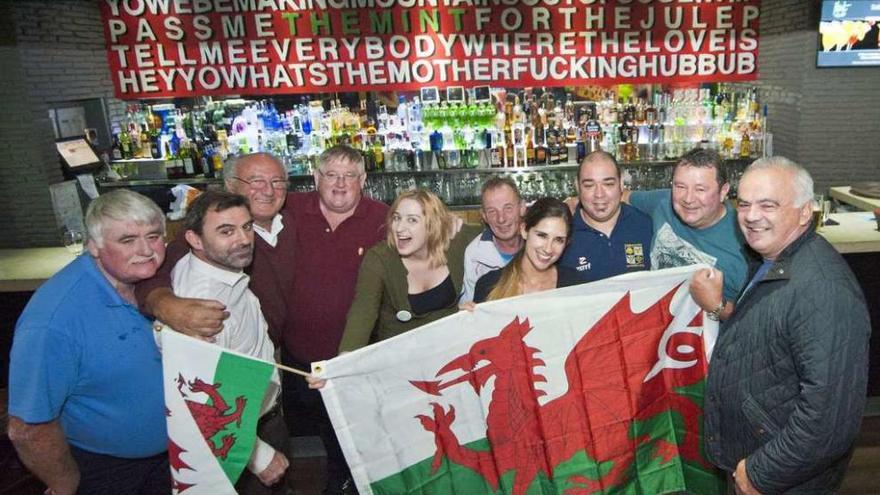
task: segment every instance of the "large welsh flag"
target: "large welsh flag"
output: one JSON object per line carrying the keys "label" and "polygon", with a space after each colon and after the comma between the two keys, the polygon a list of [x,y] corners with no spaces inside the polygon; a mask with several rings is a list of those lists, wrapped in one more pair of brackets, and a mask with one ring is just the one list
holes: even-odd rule
{"label": "large welsh flag", "polygon": [[174,493],[189,495],[206,494],[236,494],[234,486],[251,456],[255,444],[258,419],[274,368],[272,364],[198,340],[167,329],[161,332],[164,390],[166,404],[170,462]]}
{"label": "large welsh flag", "polygon": [[701,442],[702,401],[708,358],[717,334],[717,324],[707,319],[688,294],[688,281],[698,266],[632,274],[595,283],[478,305],[474,313],[462,312],[400,336],[314,366],[329,380],[322,393],[360,494],[637,494],[652,495],[685,491],[704,495],[724,492],[724,481],[706,460]]}

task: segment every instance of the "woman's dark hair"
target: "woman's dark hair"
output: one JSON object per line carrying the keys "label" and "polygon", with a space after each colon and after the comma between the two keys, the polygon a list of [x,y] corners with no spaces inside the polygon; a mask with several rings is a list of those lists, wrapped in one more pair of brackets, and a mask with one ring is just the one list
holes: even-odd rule
{"label": "woman's dark hair", "polygon": [[526,231],[528,232],[542,220],[546,218],[562,218],[567,226],[567,237],[570,237],[571,231],[572,216],[570,210],[565,203],[555,198],[549,197],[537,199],[527,210],[523,218],[523,223]]}
{"label": "woman's dark hair", "polygon": [[[570,239],[572,227],[572,216],[570,210],[566,204],[555,198],[545,197],[537,200],[528,208],[523,218],[523,226],[527,233],[545,218],[559,218],[563,220],[566,226],[566,239]],[[487,296],[487,300],[494,300],[521,295],[520,283],[522,275],[521,261],[525,250],[521,249],[504,268],[497,283]]]}

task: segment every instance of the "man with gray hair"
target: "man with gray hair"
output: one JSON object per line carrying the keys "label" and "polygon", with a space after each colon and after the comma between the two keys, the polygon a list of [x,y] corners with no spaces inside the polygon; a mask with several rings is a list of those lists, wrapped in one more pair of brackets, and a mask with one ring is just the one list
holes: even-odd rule
{"label": "man with gray hair", "polygon": [[[282,350],[282,361],[289,366],[309,370],[311,362],[336,357],[362,258],[366,251],[385,237],[384,224],[387,205],[362,196],[366,177],[362,154],[349,146],[337,145],[324,150],[314,173],[316,192],[287,192],[287,176],[283,165],[271,154],[258,153],[241,156],[225,171],[226,190],[248,197],[256,235],[253,262],[246,272],[251,276],[250,287],[259,299],[273,339]],[[219,332],[229,314],[219,301],[175,297],[171,289],[170,271],[178,260],[190,249],[182,240],[169,246],[169,260],[154,279],[138,285],[138,296],[143,309],[173,328],[194,335],[208,337]],[[294,418],[310,420],[317,426],[328,454],[328,494],[354,493],[347,466],[318,392],[310,389],[302,378],[284,375],[282,379],[284,414],[291,432],[295,430]]]}
{"label": "man with gray hair", "polygon": [[[722,325],[709,368],[705,398],[705,434],[707,458],[731,475],[737,494],[778,493],[832,493],[840,486],[853,450],[865,404],[870,324],[865,301],[857,281],[844,260],[827,241],[815,234],[812,221],[813,181],[806,170],[784,157],[757,159],[746,171],[739,184],[737,214],[739,226],[749,246],[762,258],[750,267],[747,285],[737,300],[735,312]],[[715,298],[721,299],[721,284],[715,285]]]}
{"label": "man with gray hair", "polygon": [[136,310],[133,284],[154,275],[164,258],[164,214],[150,199],[125,189],[98,196],[88,207],[85,221],[88,232],[87,251],[38,288],[17,322],[11,355],[9,393],[9,435],[23,463],[46,485],[50,494],[168,494],[171,489],[169,465],[166,452],[167,439],[161,358],[152,334],[151,322]]}
{"label": "man with gray hair", "polygon": [[480,211],[482,219],[487,227],[483,232],[472,240],[465,250],[463,286],[460,303],[473,301],[474,289],[477,280],[490,271],[503,268],[521,248],[524,242],[520,230],[526,207],[515,182],[508,177],[495,176],[487,180],[482,186]]}

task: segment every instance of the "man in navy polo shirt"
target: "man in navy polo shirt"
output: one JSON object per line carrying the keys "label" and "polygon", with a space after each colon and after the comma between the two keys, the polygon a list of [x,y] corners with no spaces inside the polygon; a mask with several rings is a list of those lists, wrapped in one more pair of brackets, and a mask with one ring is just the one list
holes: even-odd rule
{"label": "man in navy polo shirt", "polygon": [[596,281],[624,273],[650,269],[650,257],[653,229],[650,217],[630,206],[621,202],[623,192],[619,167],[614,157],[602,150],[587,154],[579,167],[577,181],[579,203],[573,215],[572,238],[559,263],[578,271],[586,282]]}

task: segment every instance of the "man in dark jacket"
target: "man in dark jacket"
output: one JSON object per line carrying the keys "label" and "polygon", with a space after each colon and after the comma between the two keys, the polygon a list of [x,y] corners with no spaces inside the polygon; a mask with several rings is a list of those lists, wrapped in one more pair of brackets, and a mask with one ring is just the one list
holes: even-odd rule
{"label": "man in dark jacket", "polygon": [[710,363],[705,406],[706,452],[713,463],[732,474],[737,494],[812,493],[832,493],[842,482],[865,405],[870,323],[863,294],[847,265],[830,244],[815,234],[812,224],[812,180],[806,170],[783,157],[756,160],[746,171],[739,185],[738,223],[749,245],[764,260],[750,269],[750,280],[738,299],[735,312],[723,325]]}

